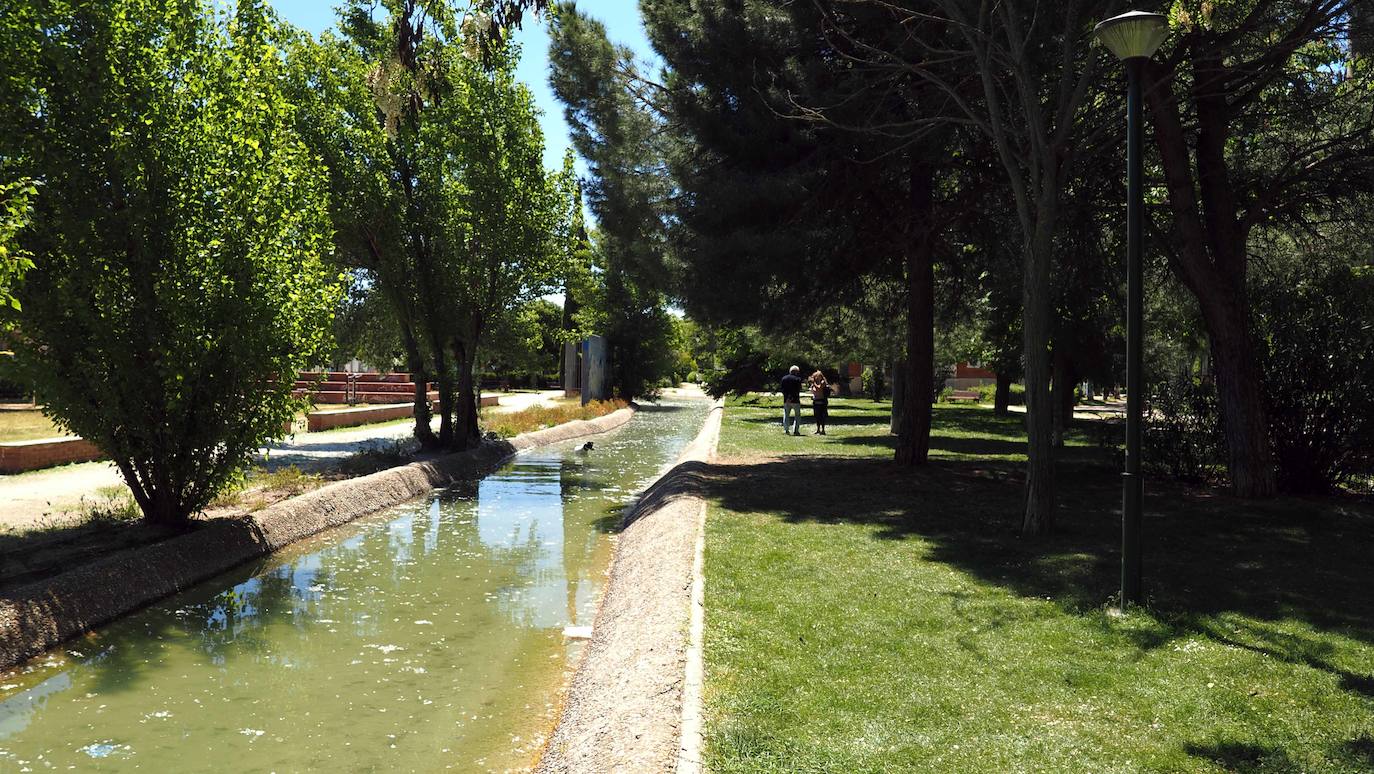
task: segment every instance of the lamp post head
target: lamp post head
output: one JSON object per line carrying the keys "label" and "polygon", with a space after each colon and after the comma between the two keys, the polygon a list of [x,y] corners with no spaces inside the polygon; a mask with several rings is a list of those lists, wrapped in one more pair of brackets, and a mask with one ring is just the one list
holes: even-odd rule
{"label": "lamp post head", "polygon": [[1123,61],[1135,58],[1150,58],[1163,42],[1168,32],[1167,18],[1161,14],[1136,11],[1130,11],[1098,23],[1094,29],[1094,36]]}

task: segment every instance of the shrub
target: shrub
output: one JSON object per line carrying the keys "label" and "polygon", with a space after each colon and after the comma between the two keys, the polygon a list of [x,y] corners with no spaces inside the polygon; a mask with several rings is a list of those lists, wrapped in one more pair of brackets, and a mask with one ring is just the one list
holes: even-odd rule
{"label": "shrub", "polygon": [[21,383],[0,378],[0,401],[13,401],[28,400],[28,394],[25,386]]}
{"label": "shrub", "polygon": [[[180,527],[231,483],[252,452],[282,431],[300,405],[290,397],[296,373],[328,358],[329,321],[337,296],[322,258],[331,248],[324,173],[294,132],[294,109],[280,89],[284,63],[272,40],[278,30],[260,3],[240,3],[231,20],[205,3],[111,1],[86,4],[81,26],[37,17],[30,42],[36,54],[28,90],[43,95],[41,111],[16,110],[0,112],[0,155],[43,180],[32,223],[19,239],[36,259],[17,292],[23,313],[15,343],[19,365],[59,424],[97,444],[115,462],[148,521]],[[14,114],[23,114],[23,129],[15,132]]]}
{"label": "shrub", "polygon": [[[1340,486],[1365,487],[1374,468],[1374,373],[1374,273],[1369,268],[1307,266],[1257,282],[1253,296],[1257,350],[1265,378],[1263,386],[1269,417],[1269,434],[1281,489],[1291,493],[1322,493]],[[1183,379],[1156,384],[1146,401],[1146,467],[1182,479],[1211,481],[1222,477],[1224,447],[1215,390],[1211,385]]]}
{"label": "shrub", "polygon": [[340,462],[338,470],[348,476],[361,476],[409,463],[414,460],[416,444],[412,439],[394,439],[375,443],[350,455]]}
{"label": "shrub", "polygon": [[1182,480],[1198,482],[1215,482],[1224,476],[1225,448],[1215,387],[1209,383],[1181,376],[1156,382],[1147,389],[1144,402],[1143,452],[1142,465],[1146,471]]}
{"label": "shrub", "polygon": [[482,425],[485,430],[504,438],[561,424],[578,419],[591,419],[609,414],[629,404],[622,400],[590,401],[586,406],[575,403],[558,403],[551,405],[537,405],[517,412],[483,414]]}
{"label": "shrub", "polygon": [[1295,493],[1325,492],[1369,473],[1374,464],[1374,333],[1374,270],[1307,266],[1260,284],[1254,296],[1259,354],[1265,375],[1265,393],[1270,422],[1270,436],[1282,490]]}
{"label": "shrub", "polygon": [[937,366],[934,370],[933,376],[932,393],[937,396],[946,395],[946,381],[953,377],[955,372],[953,368],[948,366]]}
{"label": "shrub", "polygon": [[873,400],[881,400],[885,386],[882,371],[872,366],[866,366],[863,371],[861,377],[864,392]]}

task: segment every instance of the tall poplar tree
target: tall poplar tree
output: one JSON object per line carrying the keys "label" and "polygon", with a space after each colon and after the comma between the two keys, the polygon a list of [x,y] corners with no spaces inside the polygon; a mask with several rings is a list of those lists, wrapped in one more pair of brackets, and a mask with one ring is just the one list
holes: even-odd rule
{"label": "tall poplar tree", "polygon": [[[350,265],[362,269],[392,307],[416,386],[416,435],[425,446],[463,449],[478,442],[477,391],[473,370],[484,332],[491,321],[547,289],[556,272],[553,237],[558,228],[557,192],[541,166],[542,140],[530,91],[513,78],[519,51],[496,43],[481,52],[479,20],[446,0],[390,0],[379,5],[356,0],[341,10],[342,39],[300,40],[296,88],[307,109],[301,126],[330,169],[341,252]],[[432,378],[438,385],[439,432],[431,433],[427,385]]]}

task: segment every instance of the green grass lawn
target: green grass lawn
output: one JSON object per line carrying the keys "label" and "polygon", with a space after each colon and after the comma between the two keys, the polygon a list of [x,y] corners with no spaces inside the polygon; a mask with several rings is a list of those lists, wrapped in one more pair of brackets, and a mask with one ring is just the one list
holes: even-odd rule
{"label": "green grass lawn", "polygon": [[1119,487],[1114,451],[1099,448],[1093,431],[1072,433],[1060,471],[1060,530],[1048,539],[1019,538],[1021,419],[971,407],[937,407],[931,466],[913,472],[891,464],[886,405],[859,399],[832,402],[833,430],[826,436],[785,437],[772,401],[732,402],[726,409],[718,462],[706,480],[712,506],[707,523],[706,752],[710,771],[969,771],[1181,771],[1374,771],[1374,506],[1354,499],[1286,499],[1255,505],[1210,492],[1150,481],[1145,525],[1148,608],[1119,618],[1108,611],[1118,581]]}
{"label": "green grass lawn", "polygon": [[0,410],[0,442],[34,440],[64,436],[64,432],[58,428],[38,410]]}

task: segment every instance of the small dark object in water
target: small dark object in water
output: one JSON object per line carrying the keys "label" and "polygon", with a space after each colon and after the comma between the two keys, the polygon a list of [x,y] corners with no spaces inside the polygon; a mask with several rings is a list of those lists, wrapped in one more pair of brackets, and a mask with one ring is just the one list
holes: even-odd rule
{"label": "small dark object in water", "polygon": [[577,450],[583,453],[588,452],[594,449],[594,444],[592,441],[588,441],[582,446]]}

